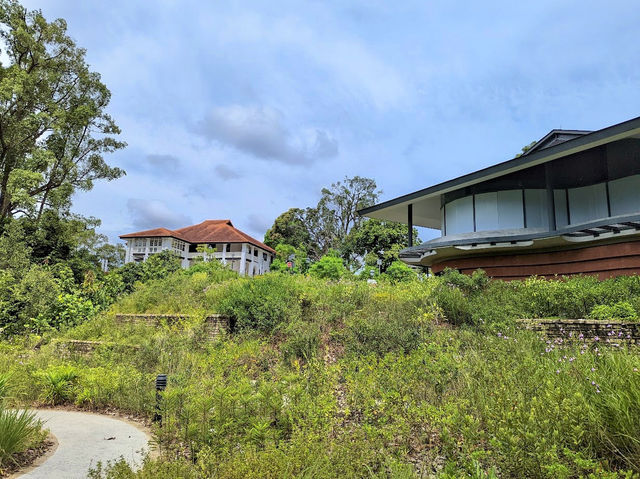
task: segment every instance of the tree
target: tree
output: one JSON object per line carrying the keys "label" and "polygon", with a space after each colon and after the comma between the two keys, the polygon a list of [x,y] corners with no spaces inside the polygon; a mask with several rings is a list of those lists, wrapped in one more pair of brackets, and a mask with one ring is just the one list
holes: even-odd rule
{"label": "tree", "polygon": [[339,181],[331,185],[331,188],[322,188],[322,195],[317,208],[325,208],[332,213],[334,222],[333,227],[336,239],[341,243],[351,230],[358,227],[362,219],[356,211],[374,204],[382,192],[380,190],[376,190],[377,186],[375,180],[356,176],[352,178],[345,177],[344,182]]}
{"label": "tree", "polygon": [[0,47],[6,59],[0,67],[0,220],[19,214],[40,218],[47,206],[56,210],[68,210],[74,190],[90,190],[95,180],[103,179],[112,180],[124,175],[124,170],[107,165],[102,155],[122,148],[126,145],[110,136],[121,132],[105,111],[110,99],[110,93],[97,73],[90,71],[85,61],[85,50],[78,47],[66,33],[66,23],[61,18],[48,23],[39,10],[28,11],[14,0],[0,0]]}
{"label": "tree", "polygon": [[358,227],[361,221],[357,211],[374,203],[381,192],[376,190],[376,182],[372,179],[355,176],[332,184],[330,188],[322,188],[321,193],[321,198],[316,206],[303,209],[293,208],[282,214],[277,218],[272,227],[265,235],[265,243],[272,247],[282,243],[305,249],[310,258],[317,260],[326,254],[331,249],[342,249],[343,242],[351,230]]}
{"label": "tree", "polygon": [[[367,264],[374,264],[378,258],[383,259],[383,271],[393,262],[398,259],[398,252],[408,246],[407,230],[407,226],[401,223],[387,221],[383,221],[376,219],[367,219],[361,223],[360,227],[353,228],[343,243],[342,254],[344,258],[350,258],[354,256],[363,257],[367,256],[366,260]],[[412,234],[414,244],[419,243],[418,232],[414,227]],[[382,256],[378,252],[383,251]]]}
{"label": "tree", "polygon": [[280,244],[286,244],[298,248],[306,246],[310,243],[310,236],[308,228],[305,222],[305,211],[298,208],[291,208],[277,217],[274,222],[273,226],[266,232],[264,239],[265,244],[275,249]]}

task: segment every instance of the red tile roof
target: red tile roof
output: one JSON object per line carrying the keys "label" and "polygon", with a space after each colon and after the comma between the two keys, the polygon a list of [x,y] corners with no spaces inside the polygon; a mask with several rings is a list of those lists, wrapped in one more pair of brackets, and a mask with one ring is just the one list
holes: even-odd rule
{"label": "red tile roof", "polygon": [[202,223],[174,230],[170,230],[166,228],[159,228],[121,235],[121,239],[144,237],[172,237],[196,244],[205,243],[249,243],[253,245],[275,254],[275,250],[234,227],[230,219],[224,220],[207,220]]}

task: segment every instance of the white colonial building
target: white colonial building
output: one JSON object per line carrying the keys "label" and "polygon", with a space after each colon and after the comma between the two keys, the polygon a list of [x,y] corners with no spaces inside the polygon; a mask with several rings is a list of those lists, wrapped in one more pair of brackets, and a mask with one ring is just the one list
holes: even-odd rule
{"label": "white colonial building", "polygon": [[198,247],[203,245],[215,251],[206,253],[205,260],[216,259],[227,265],[232,269],[242,275],[254,276],[268,272],[276,252],[271,248],[234,227],[230,220],[207,220],[199,224],[173,230],[159,228],[122,235],[119,237],[126,241],[126,252],[125,263],[145,261],[150,255],[166,250],[175,252],[181,259],[183,269],[191,266],[196,258],[201,258],[205,253],[198,251]]}

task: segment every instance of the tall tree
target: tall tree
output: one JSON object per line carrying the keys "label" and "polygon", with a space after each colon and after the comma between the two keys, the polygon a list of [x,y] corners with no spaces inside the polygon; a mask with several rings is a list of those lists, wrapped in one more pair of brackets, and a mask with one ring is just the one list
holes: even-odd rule
{"label": "tall tree", "polygon": [[39,10],[28,11],[14,0],[0,0],[0,48],[3,54],[3,62],[0,66],[0,221],[19,213],[39,218],[46,207],[62,210],[68,209],[73,191],[91,189],[95,180],[103,179],[110,180],[123,176],[124,170],[108,166],[102,155],[124,147],[124,143],[110,136],[121,132],[106,110],[111,94],[100,80],[99,74],[90,71],[85,61],[85,50],[78,47],[66,33],[66,23],[61,18],[48,23]]}
{"label": "tall tree", "polygon": [[298,208],[291,208],[276,218],[272,227],[266,233],[264,239],[265,244],[275,249],[277,245],[282,244],[290,245],[296,248],[305,247],[310,243],[310,236],[308,228],[305,222],[305,211]]}
{"label": "tall tree", "polygon": [[338,242],[342,242],[346,237],[352,228],[356,227],[360,224],[361,218],[357,212],[360,209],[373,205],[377,200],[382,191],[377,189],[376,181],[372,179],[356,176],[352,178],[345,177],[344,181],[339,181],[332,184],[330,188],[322,188],[322,195],[317,208],[325,208],[333,213],[334,220],[335,236]]}

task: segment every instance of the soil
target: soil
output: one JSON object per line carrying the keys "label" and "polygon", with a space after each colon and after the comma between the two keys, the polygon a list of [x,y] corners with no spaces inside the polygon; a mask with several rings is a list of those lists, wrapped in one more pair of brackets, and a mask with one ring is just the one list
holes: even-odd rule
{"label": "soil", "polygon": [[18,473],[22,474],[23,473],[32,466],[36,465],[54,453],[57,446],[57,442],[54,436],[50,435],[38,446],[19,453],[12,455],[13,460],[0,468],[0,478],[13,478],[18,477]]}

